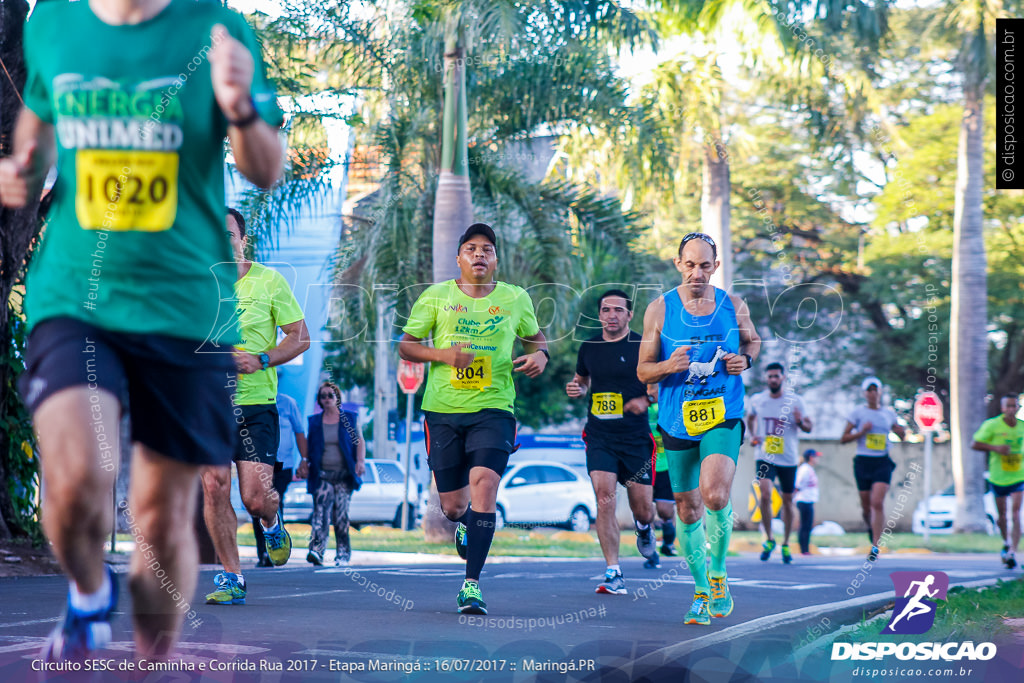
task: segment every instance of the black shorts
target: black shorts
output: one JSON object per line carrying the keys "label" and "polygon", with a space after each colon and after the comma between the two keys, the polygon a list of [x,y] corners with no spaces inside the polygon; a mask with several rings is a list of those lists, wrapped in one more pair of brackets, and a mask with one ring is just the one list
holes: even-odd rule
{"label": "black shorts", "polygon": [[232,413],[231,396],[237,375],[230,353],[195,353],[201,342],[161,335],[112,332],[72,318],[59,317],[43,321],[33,328],[27,343],[26,369],[18,383],[30,411],[35,412],[44,401],[57,392],[74,386],[109,391],[130,414],[131,440],[175,460],[196,465],[228,465],[235,448],[236,435]]}
{"label": "black shorts", "polygon": [[1019,482],[1015,484],[1004,486],[993,484],[990,483],[995,497],[1005,497],[1017,492],[1024,491],[1024,482]]}
{"label": "black shorts", "polygon": [[653,483],[653,500],[656,502],[665,502],[674,503],[674,496],[671,485],[669,470],[664,470],[656,471]]}
{"label": "black shorts", "polygon": [[280,437],[280,423],[276,404],[262,404],[258,405],[234,405],[233,413],[237,431],[237,440],[233,459],[237,461],[258,462],[272,466],[276,463]]}
{"label": "black shorts", "polygon": [[597,471],[616,473],[619,484],[625,485],[630,482],[646,485],[652,485],[654,468],[657,452],[657,445],[652,435],[648,434],[646,440],[622,440],[614,441],[607,437],[588,436],[584,430],[582,437],[586,445],[586,462],[588,472]]}
{"label": "black shorts", "polygon": [[479,466],[486,467],[502,475],[507,467],[509,455],[515,450],[517,427],[513,413],[504,410],[489,408],[471,413],[444,413],[425,411],[426,446],[429,466],[434,475],[439,492],[450,492],[468,486],[470,469]]}
{"label": "black shorts", "polygon": [[858,491],[869,491],[874,483],[891,484],[891,476],[896,467],[894,461],[888,456],[865,456],[857,455],[854,459],[854,474]]}
{"label": "black shorts", "polygon": [[773,481],[778,478],[781,493],[793,493],[795,490],[795,482],[798,466],[781,466],[762,459],[756,459],[757,479],[765,479]]}

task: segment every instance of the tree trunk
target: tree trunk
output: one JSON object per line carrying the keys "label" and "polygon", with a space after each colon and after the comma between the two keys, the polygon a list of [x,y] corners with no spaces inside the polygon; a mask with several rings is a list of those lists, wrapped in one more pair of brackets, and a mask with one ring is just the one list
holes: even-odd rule
{"label": "tree trunk", "polygon": [[952,264],[951,329],[950,339],[952,460],[957,504],[955,530],[962,532],[984,532],[986,528],[983,502],[985,458],[970,449],[973,433],[984,419],[987,372],[987,286],[982,214],[983,158],[982,119],[984,86],[968,76],[965,80],[965,104],[959,142],[958,170],[955,193],[954,248]]}
{"label": "tree trunk", "polygon": [[[441,161],[435,200],[433,232],[433,274],[435,283],[459,276],[456,260],[459,237],[473,221],[473,208],[468,173],[467,123],[467,103],[465,89],[465,52],[458,39],[448,39],[445,46],[444,65],[444,110]],[[424,538],[427,542],[438,543],[452,540],[455,526],[441,512],[435,484],[431,482],[429,504],[423,515]]]}
{"label": "tree trunk", "polygon": [[[23,29],[29,8],[26,0],[0,0],[0,55],[7,73],[0,73],[0,158],[12,154],[13,132],[21,107],[21,97],[26,77],[22,46]],[[38,197],[23,209],[15,210],[0,207],[0,342],[5,350],[11,344],[12,332],[9,318],[11,295],[37,231]],[[7,428],[0,430],[0,540],[27,533],[21,524],[10,493],[11,458],[26,458],[20,443],[12,443]],[[0,363],[0,420],[6,421],[8,417],[17,415],[16,403],[21,400],[14,392],[14,369],[8,362]]]}
{"label": "tree trunk", "polygon": [[717,245],[717,256],[722,265],[711,280],[713,284],[728,291],[732,283],[732,258],[730,225],[731,213],[730,194],[731,190],[730,171],[727,151],[719,135],[715,134],[715,143],[704,145],[703,178],[701,204],[701,221],[703,231],[714,239]]}
{"label": "tree trunk", "polygon": [[438,282],[458,276],[456,261],[458,238],[473,221],[473,208],[468,175],[467,120],[467,103],[465,89],[465,53],[458,40],[447,40],[444,61],[444,109],[441,160],[435,202],[433,233],[433,269],[434,281]]}

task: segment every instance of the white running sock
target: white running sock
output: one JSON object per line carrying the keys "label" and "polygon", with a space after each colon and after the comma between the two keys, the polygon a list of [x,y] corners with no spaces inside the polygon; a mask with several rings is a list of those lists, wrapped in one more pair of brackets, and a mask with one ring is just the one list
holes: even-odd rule
{"label": "white running sock", "polygon": [[89,613],[99,612],[110,605],[111,591],[112,586],[110,578],[105,567],[104,569],[103,578],[100,588],[96,591],[92,593],[86,594],[81,593],[77,585],[74,581],[70,582],[70,600],[72,607],[82,612]]}
{"label": "white running sock", "polygon": [[279,522],[277,521],[277,517],[275,517],[275,521],[272,526],[268,528],[263,523],[261,519],[260,523],[262,528],[263,528],[265,533],[274,533],[278,531],[279,526]]}
{"label": "white running sock", "polygon": [[608,565],[607,570],[611,570],[617,573],[621,573],[620,566],[619,564],[616,564],[612,565]]}

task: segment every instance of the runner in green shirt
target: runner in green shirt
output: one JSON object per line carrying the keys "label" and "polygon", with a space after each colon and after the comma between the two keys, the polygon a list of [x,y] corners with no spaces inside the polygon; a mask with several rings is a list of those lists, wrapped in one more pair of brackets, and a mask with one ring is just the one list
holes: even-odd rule
{"label": "runner in green shirt", "polygon": [[[279,495],[273,487],[274,467],[280,442],[276,371],[272,368],[288,362],[307,350],[310,343],[303,312],[284,277],[276,271],[244,257],[248,239],[244,218],[237,210],[228,208],[226,226],[237,267],[236,295],[238,303],[237,312],[242,338],[233,355],[238,376],[234,402],[234,420],[238,434],[234,455],[241,499],[247,510],[263,527],[269,563],[279,567],[290,558],[292,543],[281,516]],[[214,546],[224,568],[214,579],[217,589],[206,596],[206,604],[244,604],[247,590],[241,571],[237,540],[237,518],[230,501],[231,471],[229,467],[205,467],[202,471],[204,498],[204,518]],[[278,327],[286,336],[277,344]]]}
{"label": "runner in green shirt", "polygon": [[[1012,570],[1016,565],[1015,554],[1021,538],[1021,510],[1024,497],[1024,462],[1021,457],[1024,452],[1024,423],[1016,418],[1019,407],[1017,395],[1006,395],[1000,400],[1001,415],[985,420],[974,435],[971,448],[988,453],[988,478],[993,488],[998,515],[998,526],[1004,541],[1001,558],[1006,567]],[[1012,502],[1012,511],[1007,522],[1007,496]]]}
{"label": "runner in green shirt", "polygon": [[[511,373],[520,372],[531,378],[541,375],[549,358],[544,335],[539,329],[532,302],[525,289],[493,280],[497,267],[496,238],[491,227],[481,223],[470,226],[460,238],[457,259],[461,277],[431,286],[415,301],[399,348],[400,356],[408,361],[431,363],[423,402],[429,465],[434,475],[443,514],[459,524],[456,533],[456,549],[466,561],[466,579],[456,601],[460,612],[470,614],[486,614],[486,605],[479,590],[479,577],[494,535],[497,487],[516,443],[516,423],[512,412],[515,392]],[[521,339],[526,353],[512,360],[515,339]],[[431,335],[433,348],[420,343]]]}
{"label": "runner in green shirt", "polygon": [[[55,158],[61,163],[45,233],[29,269],[26,310],[31,329],[21,386],[39,437],[43,485],[44,529],[70,581],[66,612],[41,653],[48,660],[86,658],[109,641],[118,592],[113,573],[103,565],[103,544],[112,526],[110,501],[119,457],[118,434],[122,409],[131,412],[132,472],[129,500],[118,505],[138,543],[130,569],[137,658],[166,659],[176,646],[183,619],[197,617],[190,604],[197,580],[197,555],[192,520],[199,466],[228,464],[235,440],[230,394],[236,371],[227,354],[196,354],[215,323],[219,291],[227,291],[234,277],[214,267],[231,259],[223,221],[224,136],[229,138],[238,170],[260,187],[269,187],[281,176],[283,152],[277,129],[282,118],[263,72],[257,41],[242,17],[218,4],[175,0],[94,0],[37,3],[23,33],[27,78],[11,156],[0,161],[0,202],[11,209],[35,204]],[[238,329],[231,325],[216,342],[235,343]]]}

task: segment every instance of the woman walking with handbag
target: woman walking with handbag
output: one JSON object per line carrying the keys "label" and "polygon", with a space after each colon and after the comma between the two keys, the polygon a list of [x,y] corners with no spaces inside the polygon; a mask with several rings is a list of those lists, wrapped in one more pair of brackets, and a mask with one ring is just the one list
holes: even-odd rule
{"label": "woman walking with handbag", "polygon": [[348,511],[351,494],[360,487],[365,468],[365,444],[357,429],[357,415],[340,410],[340,390],[332,382],[324,382],[319,388],[317,401],[323,412],[309,417],[308,441],[309,445],[309,458],[300,465],[299,476],[307,476],[307,489],[314,499],[311,524],[312,528],[307,562],[321,567],[330,533],[330,526],[334,526],[336,543],[335,566],[348,566],[351,554]]}

